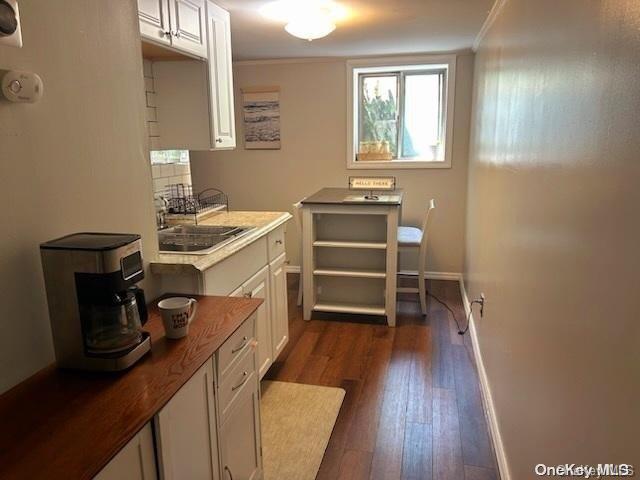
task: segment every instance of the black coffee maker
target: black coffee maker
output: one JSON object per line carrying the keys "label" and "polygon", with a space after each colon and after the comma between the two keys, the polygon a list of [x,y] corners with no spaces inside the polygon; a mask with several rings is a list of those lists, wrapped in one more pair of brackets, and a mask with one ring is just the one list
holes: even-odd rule
{"label": "black coffee maker", "polygon": [[135,234],[77,233],[41,244],[41,253],[53,336],[57,362],[60,367],[93,370],[125,370],[151,349],[149,335],[141,329],[147,319],[147,313],[144,292],[135,285],[144,277],[140,236]]}

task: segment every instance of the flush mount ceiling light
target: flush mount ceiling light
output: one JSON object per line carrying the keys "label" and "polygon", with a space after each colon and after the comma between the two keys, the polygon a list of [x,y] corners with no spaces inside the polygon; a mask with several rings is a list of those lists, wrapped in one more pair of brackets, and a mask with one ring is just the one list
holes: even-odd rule
{"label": "flush mount ceiling light", "polygon": [[290,34],[301,39],[312,40],[324,37],[331,33],[336,27],[335,21],[346,17],[346,10],[341,6],[332,0],[277,0],[266,4],[261,10],[262,15],[267,18],[285,23],[285,30]]}

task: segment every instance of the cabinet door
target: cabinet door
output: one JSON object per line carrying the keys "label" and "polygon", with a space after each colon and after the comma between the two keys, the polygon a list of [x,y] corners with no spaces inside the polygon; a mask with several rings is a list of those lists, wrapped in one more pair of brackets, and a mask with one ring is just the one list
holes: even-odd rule
{"label": "cabinet door", "polygon": [[269,269],[270,273],[271,306],[272,316],[271,320],[273,341],[273,360],[275,360],[288,342],[289,335],[288,326],[287,282],[286,278],[285,263],[286,254],[282,253],[277,259],[270,263]]}
{"label": "cabinet door", "polygon": [[232,63],[230,23],[229,13],[211,2],[207,2],[207,33],[208,43],[210,102],[212,149],[224,149],[235,148],[236,144]]}
{"label": "cabinet door", "polygon": [[206,479],[219,479],[219,468],[216,431],[216,419],[214,401],[213,361],[210,360],[194,374],[155,417],[156,427],[156,439],[161,480],[179,480],[186,479],[195,480]]}
{"label": "cabinet door", "polygon": [[147,424],[143,428],[94,478],[94,480],[120,480],[124,479],[133,480],[157,480],[157,472],[154,451],[153,437],[151,425]]}
{"label": "cabinet door", "polygon": [[220,429],[221,461],[223,480],[256,480],[262,477],[262,463],[260,421],[258,382],[253,372],[239,394],[234,400],[229,413],[226,417]]}
{"label": "cabinet door", "polygon": [[206,0],[169,0],[171,7],[171,17],[172,29],[174,33],[172,41],[172,45],[176,48],[203,58],[207,58],[206,29],[206,8],[205,6]]}
{"label": "cabinet door", "polygon": [[141,37],[150,39],[155,42],[169,45],[171,41],[169,13],[168,4],[168,0],[138,0],[138,13]]}
{"label": "cabinet door", "polygon": [[243,295],[249,298],[259,298],[265,300],[257,310],[256,325],[256,333],[258,344],[258,358],[259,378],[261,379],[271,365],[273,360],[273,355],[272,350],[273,346],[271,328],[271,311],[268,278],[269,277],[268,266],[265,266],[249,280],[243,284]]}

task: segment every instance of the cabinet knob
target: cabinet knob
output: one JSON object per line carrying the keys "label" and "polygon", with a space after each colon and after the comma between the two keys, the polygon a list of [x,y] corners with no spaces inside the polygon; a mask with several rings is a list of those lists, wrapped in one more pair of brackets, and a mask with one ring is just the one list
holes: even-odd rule
{"label": "cabinet knob", "polygon": [[216,138],[216,143],[222,143],[223,141],[223,139],[221,138]]}
{"label": "cabinet knob", "polygon": [[162,30],[160,31],[163,37],[164,36],[166,38],[170,38],[172,34],[172,32],[170,31],[162,31]]}
{"label": "cabinet knob", "polygon": [[243,296],[246,298],[252,298],[252,293],[250,292],[246,293]]}
{"label": "cabinet knob", "polygon": [[283,243],[283,241],[279,239],[274,241],[276,242],[275,243],[278,245],[282,245]]}
{"label": "cabinet knob", "polygon": [[176,37],[174,38],[180,38],[181,36],[180,31],[176,31],[172,34]]}
{"label": "cabinet knob", "polygon": [[225,470],[228,474],[230,480],[234,480],[233,477],[233,476],[229,467],[225,465]]}

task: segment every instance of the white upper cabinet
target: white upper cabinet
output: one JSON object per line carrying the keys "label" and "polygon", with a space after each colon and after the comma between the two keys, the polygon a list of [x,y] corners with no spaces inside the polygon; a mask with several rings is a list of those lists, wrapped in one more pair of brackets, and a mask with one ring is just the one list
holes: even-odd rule
{"label": "white upper cabinet", "polygon": [[214,149],[222,149],[235,148],[236,144],[232,64],[230,18],[229,12],[208,1],[207,8],[207,22],[208,42],[210,105],[212,121],[211,126],[212,145]]}
{"label": "white upper cabinet", "polygon": [[153,40],[155,42],[167,45],[171,45],[171,31],[169,15],[169,5],[167,0],[138,0],[138,9],[140,32],[143,37]]}
{"label": "white upper cabinet", "polygon": [[170,0],[172,25],[174,30],[173,45],[177,49],[188,52],[203,58],[207,58],[206,25],[206,0]]}
{"label": "white upper cabinet", "polygon": [[144,41],[143,50],[154,63],[153,67],[156,109],[161,131],[157,147],[164,150],[185,149],[197,151],[234,149],[236,144],[230,17],[228,12],[208,0],[138,0],[140,31]]}
{"label": "white upper cabinet", "polygon": [[138,10],[141,36],[156,43],[169,46],[184,53],[207,59],[206,12],[206,0],[138,0]]}

